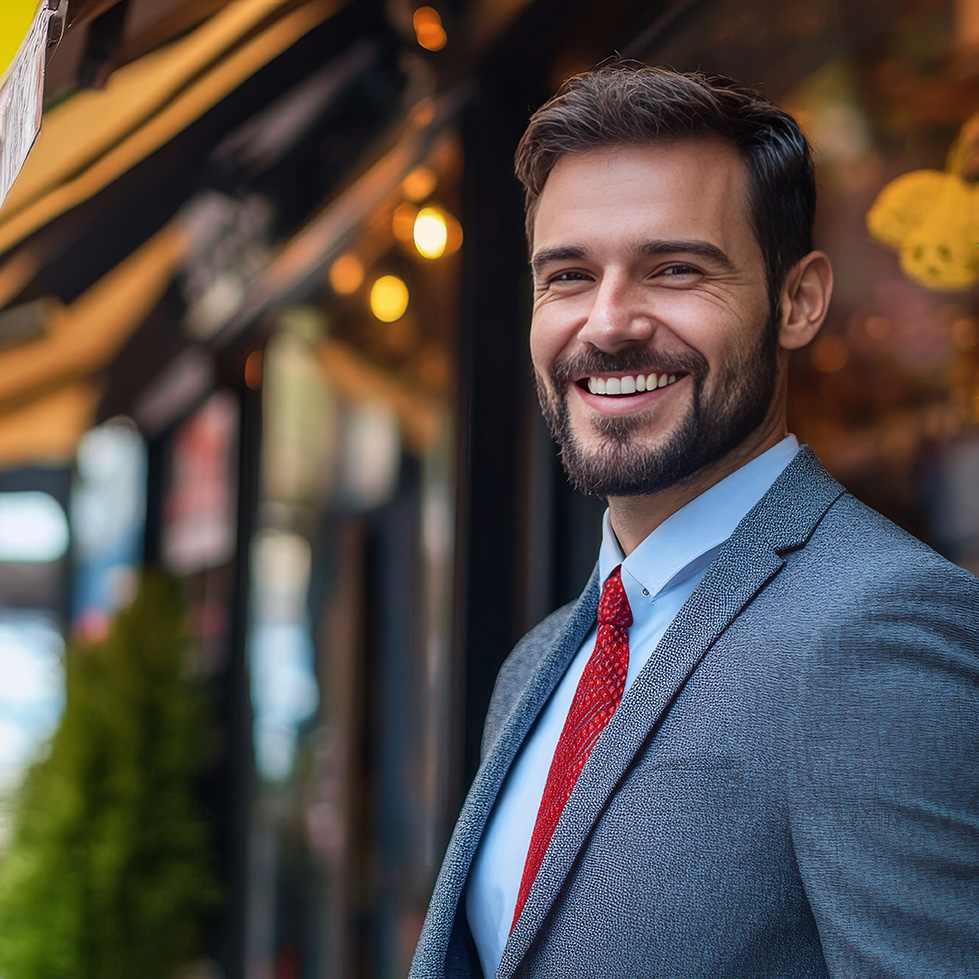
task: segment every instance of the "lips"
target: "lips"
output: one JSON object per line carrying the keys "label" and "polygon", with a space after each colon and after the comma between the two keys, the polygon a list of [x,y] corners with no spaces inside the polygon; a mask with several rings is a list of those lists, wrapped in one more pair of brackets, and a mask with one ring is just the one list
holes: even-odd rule
{"label": "lips", "polygon": [[592,375],[581,379],[578,383],[593,395],[612,396],[631,395],[666,387],[676,382],[683,374],[655,372],[614,376]]}

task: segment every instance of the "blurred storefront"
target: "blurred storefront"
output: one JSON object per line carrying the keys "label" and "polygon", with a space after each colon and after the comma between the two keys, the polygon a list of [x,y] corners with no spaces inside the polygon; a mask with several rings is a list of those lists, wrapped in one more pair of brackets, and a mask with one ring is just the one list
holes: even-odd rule
{"label": "blurred storefront", "polygon": [[[686,0],[654,7],[627,0],[454,0],[441,4],[259,0],[249,4],[129,2],[81,5],[48,69],[49,102],[41,138],[0,215],[0,493],[46,493],[71,526],[71,540],[27,561],[6,546],[0,509],[0,743],[13,773],[58,720],[62,634],[97,638],[131,595],[139,567],[159,563],[185,584],[194,646],[187,668],[212,691],[221,732],[205,800],[214,825],[226,910],[209,927],[210,974],[255,979],[400,976],[406,972],[436,867],[478,752],[481,721],[498,665],[522,630],[578,591],[594,560],[602,506],[568,490],[534,402],[526,344],[530,305],[520,192],[512,176],[512,152],[529,113],[570,73],[617,53],[655,63],[722,72],[759,86],[800,119],[816,146],[822,197],[816,238],[836,264],[838,294],[822,337],[793,361],[792,427],[859,496],[966,567],[979,571],[979,294],[970,282],[909,277],[897,254],[867,233],[867,213],[890,180],[919,169],[942,170],[958,132],[979,109],[979,5],[974,0],[789,4]],[[11,654],[11,616],[33,651]],[[979,219],[968,262],[979,280]],[[939,264],[958,255],[937,233]]]}

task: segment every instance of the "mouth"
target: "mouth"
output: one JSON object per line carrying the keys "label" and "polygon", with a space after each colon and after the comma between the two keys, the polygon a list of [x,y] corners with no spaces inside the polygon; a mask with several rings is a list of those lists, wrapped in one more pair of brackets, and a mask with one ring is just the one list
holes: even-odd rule
{"label": "mouth", "polygon": [[632,374],[611,376],[605,375],[591,375],[578,380],[577,385],[590,394],[611,397],[619,397],[657,390],[671,385],[686,375],[682,373],[654,373]]}

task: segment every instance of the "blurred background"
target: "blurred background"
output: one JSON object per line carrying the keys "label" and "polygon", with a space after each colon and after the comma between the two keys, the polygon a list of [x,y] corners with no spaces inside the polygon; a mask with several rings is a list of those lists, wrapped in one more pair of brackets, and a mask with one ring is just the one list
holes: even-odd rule
{"label": "blurred background", "polygon": [[[186,760],[195,801],[180,818],[204,830],[187,873],[212,899],[190,902],[200,939],[182,974],[217,979],[372,979],[406,974],[436,869],[477,758],[482,717],[498,665],[526,627],[578,592],[596,557],[602,505],[570,492],[536,408],[526,347],[531,290],[512,152],[529,115],[569,74],[617,54],[676,67],[726,73],[758,87],[800,120],[816,148],[822,192],[816,242],[833,256],[839,284],[824,334],[793,361],[791,428],[853,492],[960,564],[979,572],[979,229],[974,205],[931,207],[930,245],[946,264],[959,256],[942,235],[966,242],[963,275],[917,274],[866,231],[867,212],[890,180],[917,169],[943,170],[954,138],[979,108],[979,0],[439,0],[432,7],[405,0],[55,0],[46,38],[42,131],[0,214],[0,903],[18,903],[15,855],[31,845],[30,765],[60,766],[97,722],[78,721],[86,695],[108,721],[103,746],[133,741],[127,785],[141,779],[142,816],[115,820],[110,840],[146,829],[170,797],[162,788]],[[180,651],[171,680],[206,692],[206,712],[176,723],[151,698],[156,645]],[[9,71],[1,95],[4,167],[31,92]],[[180,582],[180,599],[156,597],[119,619],[156,566]],[[105,678],[127,674],[127,660],[153,663],[127,684],[73,679],[73,663],[103,663]],[[176,829],[147,844],[165,868]],[[108,913],[80,928],[125,936]],[[83,772],[116,771],[96,746]],[[83,831],[71,838],[72,859],[92,848]],[[978,158],[966,138],[965,188]],[[37,922],[57,941],[38,900]],[[75,775],[82,797],[94,775]]]}

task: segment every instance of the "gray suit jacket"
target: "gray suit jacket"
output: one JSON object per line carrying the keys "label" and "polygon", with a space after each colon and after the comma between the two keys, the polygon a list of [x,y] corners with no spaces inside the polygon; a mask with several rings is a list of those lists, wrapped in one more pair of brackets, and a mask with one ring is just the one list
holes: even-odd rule
{"label": "gray suit jacket", "polygon": [[[951,564],[847,494],[804,449],[739,526],[660,642],[600,738],[567,804],[523,913],[506,947],[497,976],[743,979],[979,978],[979,579]],[[450,841],[412,967],[412,979],[482,976],[460,900],[475,850],[504,778],[526,734],[595,618],[599,584],[594,574],[580,599],[550,616],[517,645],[501,670],[486,722],[483,760]]]}

